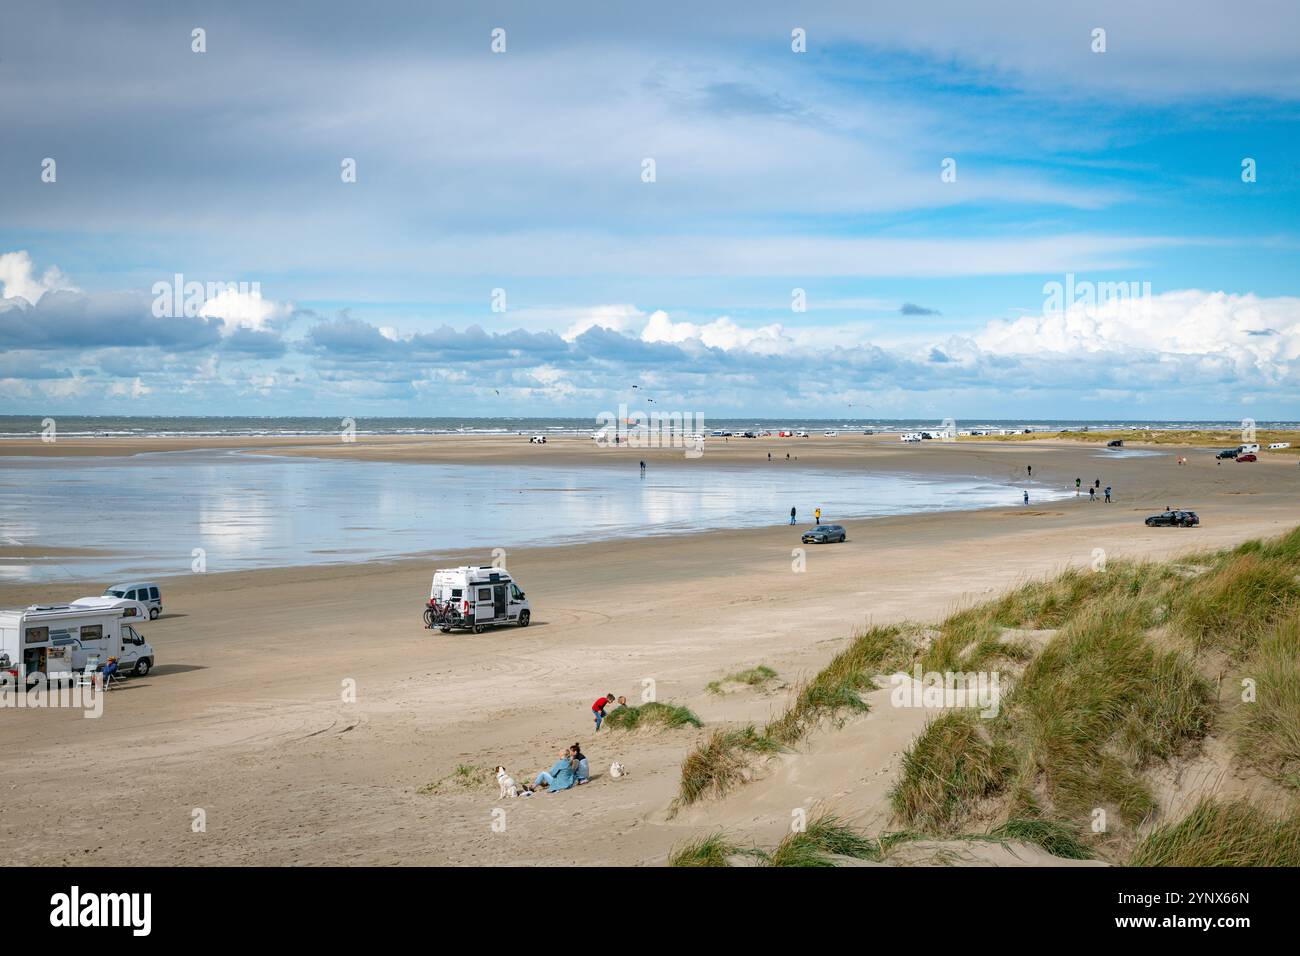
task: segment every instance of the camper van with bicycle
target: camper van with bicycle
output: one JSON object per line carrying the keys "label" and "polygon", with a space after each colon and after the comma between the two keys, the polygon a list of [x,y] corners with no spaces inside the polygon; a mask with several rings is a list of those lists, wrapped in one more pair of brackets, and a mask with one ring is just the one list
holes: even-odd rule
{"label": "camper van with bicycle", "polygon": [[491,626],[506,624],[528,627],[531,617],[531,607],[523,592],[504,569],[488,566],[478,567],[464,566],[456,568],[435,570],[429,600],[424,612],[425,628],[437,628],[445,634],[454,628],[471,630],[477,634]]}

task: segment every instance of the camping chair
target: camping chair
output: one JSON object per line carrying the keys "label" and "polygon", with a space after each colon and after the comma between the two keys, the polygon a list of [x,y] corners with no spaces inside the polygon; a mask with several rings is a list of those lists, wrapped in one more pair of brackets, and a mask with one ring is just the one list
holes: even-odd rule
{"label": "camping chair", "polygon": [[77,676],[77,686],[88,686],[93,684],[95,675],[100,668],[100,664],[98,655],[93,655],[88,658],[83,670]]}
{"label": "camping chair", "polygon": [[103,667],[100,674],[104,676],[103,690],[108,691],[114,686],[124,685],[126,683],[125,676],[119,669],[110,674],[104,674]]}

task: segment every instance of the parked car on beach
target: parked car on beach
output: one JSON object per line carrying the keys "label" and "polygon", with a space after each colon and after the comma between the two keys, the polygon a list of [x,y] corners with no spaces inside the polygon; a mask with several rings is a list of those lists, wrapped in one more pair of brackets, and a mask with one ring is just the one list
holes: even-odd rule
{"label": "parked car on beach", "polygon": [[1116,439],[1107,442],[1107,448],[1122,448],[1124,444],[1123,440]]}
{"label": "parked car on beach", "polygon": [[1225,449],[1219,452],[1216,456],[1217,459],[1234,459],[1238,456],[1239,450],[1235,448],[1231,449]]}
{"label": "parked car on beach", "polygon": [[545,444],[547,440],[545,435],[534,435],[529,438],[529,443]]}
{"label": "parked car on beach", "polygon": [[157,619],[163,610],[162,601],[159,586],[155,583],[128,583],[111,585],[105,591],[103,596],[128,601],[138,601],[148,609],[148,615],[151,620]]}
{"label": "parked car on beach", "polygon": [[842,542],[846,541],[846,530],[840,525],[819,525],[812,528],[803,534],[801,539],[802,543],[821,543]]}
{"label": "parked car on beach", "polygon": [[1253,453],[1239,454],[1235,460],[1238,462],[1257,462],[1257,456]]}
{"label": "parked car on beach", "polygon": [[1193,527],[1199,525],[1199,516],[1194,512],[1177,510],[1173,510],[1145,518],[1145,524],[1149,527],[1160,527],[1164,526],[1175,527]]}

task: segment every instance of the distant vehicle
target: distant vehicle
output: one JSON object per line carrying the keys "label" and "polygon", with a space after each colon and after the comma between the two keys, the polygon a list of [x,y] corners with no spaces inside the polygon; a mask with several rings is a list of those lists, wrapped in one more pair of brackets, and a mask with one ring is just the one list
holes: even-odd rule
{"label": "distant vehicle", "polygon": [[1217,459],[1235,459],[1239,453],[1239,449],[1234,448],[1232,449],[1225,449],[1219,452],[1216,456]]}
{"label": "distant vehicle", "polygon": [[753,438],[757,437],[754,432],[750,431],[743,432],[741,437],[748,438]]}
{"label": "distant vehicle", "polygon": [[1268,445],[1269,450],[1278,450],[1291,447],[1291,442],[1273,442]]}
{"label": "distant vehicle", "polygon": [[438,627],[445,634],[454,628],[472,629],[474,633],[480,633],[489,626],[510,623],[526,628],[530,623],[531,607],[525,596],[505,570],[487,566],[464,566],[456,568],[435,570],[429,600],[423,615],[426,628]]}
{"label": "distant vehicle", "polygon": [[545,435],[535,435],[529,438],[529,443],[545,444],[547,440]]}
{"label": "distant vehicle", "polygon": [[722,437],[733,437],[733,433],[730,431],[724,431],[721,433]]}
{"label": "distant vehicle", "polygon": [[1238,462],[1257,462],[1257,455],[1253,453],[1247,453],[1245,454],[1240,454],[1234,459]]}
{"label": "distant vehicle", "polygon": [[713,430],[710,434],[714,437],[724,437],[724,435],[729,434],[721,430]]}
{"label": "distant vehicle", "polygon": [[861,433],[865,436],[870,436],[875,434],[874,430],[867,429]]}
{"label": "distant vehicle", "polygon": [[91,599],[96,605],[86,606],[77,604],[35,605],[26,608],[0,611],[0,669],[23,681],[38,679],[38,674],[49,680],[70,680],[94,658],[104,664],[110,655],[118,658],[121,671],[146,676],[155,663],[154,650],[131,625],[143,618],[145,612],[140,603],[124,600]]}
{"label": "distant vehicle", "polygon": [[1107,448],[1122,448],[1124,444],[1123,440],[1116,439],[1107,442]]}
{"label": "distant vehicle", "polygon": [[1161,514],[1151,516],[1145,519],[1146,526],[1151,527],[1167,526],[1172,527],[1191,527],[1199,525],[1199,517],[1194,511],[1167,511]]}
{"label": "distant vehicle", "polygon": [[803,430],[795,431],[794,437],[799,438],[809,438],[809,433]]}
{"label": "distant vehicle", "polygon": [[829,430],[824,432],[824,437],[838,437],[838,431]]}
{"label": "distant vehicle", "polygon": [[910,443],[923,441],[923,436],[919,433],[907,433],[900,436],[900,441]]}
{"label": "distant vehicle", "polygon": [[706,440],[703,433],[695,433],[689,436],[689,440],[694,443],[702,443]]}
{"label": "distant vehicle", "polygon": [[161,613],[163,608],[160,591],[157,583],[137,583],[117,584],[107,587],[103,596],[130,601],[138,601],[146,606],[150,620],[157,619]]}
{"label": "distant vehicle", "polygon": [[1240,445],[1237,450],[1239,454],[1257,454],[1260,450],[1260,445],[1253,443]]}
{"label": "distant vehicle", "polygon": [[802,543],[821,543],[842,542],[846,541],[846,530],[840,525],[819,525],[804,533],[801,539]]}

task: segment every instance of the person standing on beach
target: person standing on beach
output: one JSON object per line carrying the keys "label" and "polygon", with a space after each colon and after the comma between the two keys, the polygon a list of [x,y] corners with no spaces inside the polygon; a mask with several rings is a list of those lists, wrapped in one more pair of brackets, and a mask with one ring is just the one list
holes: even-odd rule
{"label": "person standing on beach", "polygon": [[1081,479],[1076,476],[1076,496],[1080,495],[1081,483]]}
{"label": "person standing on beach", "polygon": [[1105,496],[1105,503],[1112,503],[1112,487],[1107,485],[1104,492]]}
{"label": "person standing on beach", "polygon": [[792,507],[790,511],[790,525],[792,526],[796,524],[796,508]]}
{"label": "person standing on beach", "polygon": [[770,463],[772,459],[771,453],[770,450],[767,454],[767,458],[769,463]]}
{"label": "person standing on beach", "polygon": [[1089,491],[1090,496],[1090,500],[1096,501],[1096,490],[1094,486],[1090,486]]}
{"label": "person standing on beach", "polygon": [[1029,494],[1026,489],[1023,494],[1023,502],[1025,506],[1029,506]]}
{"label": "person standing on beach", "polygon": [[1032,477],[1032,465],[1028,465],[1027,468],[1027,475],[1028,477]]}
{"label": "person standing on beach", "polygon": [[646,470],[646,464],[644,460],[640,460],[640,471],[643,477]]}
{"label": "person standing on beach", "polygon": [[819,506],[815,511],[815,523],[819,525],[821,524],[821,510]]}
{"label": "person standing on beach", "polygon": [[614,696],[611,691],[606,694],[595,701],[592,706],[592,710],[595,720],[595,730],[599,731],[602,722],[606,715],[606,707],[614,701]]}

